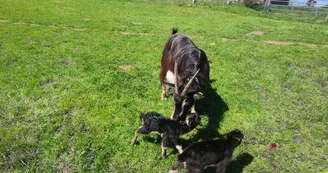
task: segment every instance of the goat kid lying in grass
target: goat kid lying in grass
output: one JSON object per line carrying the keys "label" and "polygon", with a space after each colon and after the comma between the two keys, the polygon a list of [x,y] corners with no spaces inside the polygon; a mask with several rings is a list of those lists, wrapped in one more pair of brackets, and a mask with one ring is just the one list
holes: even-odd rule
{"label": "goat kid lying in grass", "polygon": [[169,118],[165,117],[158,113],[154,112],[149,112],[142,115],[140,115],[140,119],[142,119],[142,127],[139,128],[135,133],[135,135],[132,141],[132,146],[136,141],[139,134],[148,134],[152,132],[154,132],[161,135],[162,139],[162,156],[164,159],[167,155],[166,154],[166,150],[170,139],[171,140],[172,140],[175,145],[176,149],[181,153],[183,150],[182,151],[182,146],[177,143],[178,138],[183,134],[185,134],[189,132],[194,129],[197,125],[200,125],[200,118],[198,114],[196,113],[191,113],[187,122],[181,121],[176,121]]}
{"label": "goat kid lying in grass", "polygon": [[225,173],[227,166],[231,159],[234,151],[236,147],[240,144],[244,136],[240,130],[236,129],[226,134],[224,138],[210,141],[206,141],[192,144],[186,148],[183,152],[179,154],[176,164],[171,167],[169,173],[176,173],[178,169],[185,167],[187,169],[187,173],[199,173],[203,172],[205,168],[209,166],[216,165],[216,173]]}

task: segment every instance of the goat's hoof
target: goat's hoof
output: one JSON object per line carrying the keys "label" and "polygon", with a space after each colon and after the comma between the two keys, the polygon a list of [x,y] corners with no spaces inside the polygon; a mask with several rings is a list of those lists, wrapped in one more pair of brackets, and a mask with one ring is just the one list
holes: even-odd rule
{"label": "goat's hoof", "polygon": [[167,153],[165,151],[163,154],[162,152],[162,157],[163,159],[167,158]]}
{"label": "goat's hoof", "polygon": [[161,100],[167,100],[167,96],[165,91],[163,91],[161,95]]}
{"label": "goat's hoof", "polygon": [[133,145],[137,142],[135,140],[132,140],[131,145]]}

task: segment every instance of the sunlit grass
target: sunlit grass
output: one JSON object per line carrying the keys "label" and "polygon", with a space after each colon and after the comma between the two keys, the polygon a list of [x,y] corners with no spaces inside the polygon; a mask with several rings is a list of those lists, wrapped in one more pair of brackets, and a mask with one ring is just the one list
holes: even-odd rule
{"label": "sunlit grass", "polygon": [[[245,138],[241,146],[236,150],[235,155],[246,153],[253,157],[248,165],[245,160],[237,160],[227,171],[232,172],[239,170],[247,172],[327,172],[327,125],[328,38],[327,25],[305,23],[272,19],[263,14],[238,6],[231,7],[219,6],[191,6],[157,2],[131,1],[3,1],[0,6],[0,89],[0,172],[36,171],[41,172],[61,171],[66,172],[167,172],[178,156],[173,147],[168,150],[169,158],[161,159],[160,138],[154,135],[140,137],[138,146],[130,146],[134,132],[141,124],[139,117],[140,112],[156,111],[169,117],[173,110],[171,98],[167,101],[160,101],[161,89],[158,78],[161,53],[163,47],[170,34],[172,27],[179,27],[179,32],[190,36],[196,44],[206,52],[211,62],[211,83],[213,90],[205,103],[200,102],[203,123],[207,125],[204,130],[200,127],[181,138],[185,148],[188,143],[208,138],[215,138],[237,127],[244,132]],[[262,35],[244,35],[253,31],[263,31]],[[272,143],[278,144],[278,148],[271,151],[268,146]],[[220,99],[230,108],[225,112]]]}

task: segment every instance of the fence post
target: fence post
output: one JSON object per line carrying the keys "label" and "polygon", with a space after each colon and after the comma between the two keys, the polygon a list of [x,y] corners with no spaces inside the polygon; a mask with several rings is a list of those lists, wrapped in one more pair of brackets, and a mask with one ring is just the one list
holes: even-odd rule
{"label": "fence post", "polygon": [[270,4],[270,0],[266,0],[265,3],[264,7],[264,11],[268,11],[268,9]]}
{"label": "fence post", "polygon": [[268,12],[270,7],[271,1],[271,0],[268,0],[267,9]]}

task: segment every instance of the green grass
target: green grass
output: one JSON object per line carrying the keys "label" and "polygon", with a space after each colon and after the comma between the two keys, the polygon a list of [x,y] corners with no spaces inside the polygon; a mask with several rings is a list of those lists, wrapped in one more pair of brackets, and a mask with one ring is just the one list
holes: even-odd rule
{"label": "green grass", "polygon": [[[136,146],[130,145],[134,132],[141,124],[139,117],[140,112],[155,111],[169,117],[173,110],[173,104],[171,98],[167,101],[160,101],[161,88],[158,77],[162,49],[171,32],[171,27],[178,27],[180,33],[190,36],[197,45],[205,51],[212,62],[211,67],[212,91],[200,102],[202,121],[207,127],[200,127],[181,138],[185,148],[188,143],[217,137],[235,128],[242,130],[245,135],[245,139],[235,152],[235,157],[239,154],[229,167],[228,172],[328,172],[328,168],[326,163],[328,150],[327,108],[328,84],[328,26],[324,24],[316,24],[304,23],[292,18],[285,19],[285,15],[271,15],[254,11],[240,6],[189,6],[185,4],[136,1],[57,1],[19,1],[0,0],[0,172],[167,172],[178,156],[173,147],[168,150],[169,158],[161,159],[160,138],[154,135],[140,137]],[[244,35],[254,30],[263,31],[263,35]],[[277,143],[278,149],[270,151],[268,146],[272,143]],[[224,112],[224,103],[230,108]],[[206,171],[213,172],[213,168]]]}

